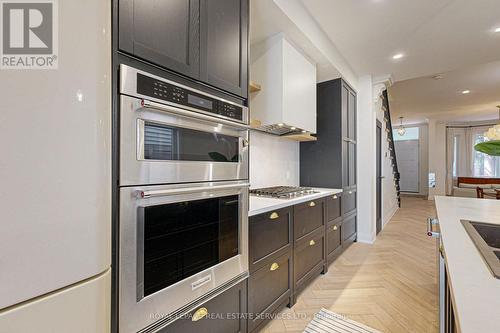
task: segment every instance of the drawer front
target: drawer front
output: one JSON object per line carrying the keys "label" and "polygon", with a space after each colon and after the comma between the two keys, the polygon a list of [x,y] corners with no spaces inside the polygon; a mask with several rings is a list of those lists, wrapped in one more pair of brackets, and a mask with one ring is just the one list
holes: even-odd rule
{"label": "drawer front", "polygon": [[291,244],[291,207],[273,211],[250,217],[249,224],[249,242],[250,264],[253,265],[257,264],[260,260],[284,247]]}
{"label": "drawer front", "polygon": [[248,310],[254,317],[249,319],[248,327],[249,333],[263,321],[267,316],[259,314],[268,313],[273,313],[281,304],[286,299],[290,296],[290,271],[291,267],[290,256],[288,254],[275,259],[272,264],[267,265],[252,273],[249,279]]}
{"label": "drawer front", "polygon": [[[246,305],[247,303],[247,282],[246,280],[227,290],[221,294],[198,307],[183,318],[177,320],[158,332],[162,333],[242,333],[247,332],[247,326],[246,321],[241,318],[235,318],[238,316],[230,316],[234,313],[246,313],[247,309]],[[207,315],[203,316],[204,310],[206,310]]]}
{"label": "drawer front", "polygon": [[348,217],[344,218],[342,225],[341,232],[342,230],[342,240],[345,240],[349,238],[355,234],[357,230],[357,218],[356,214],[355,214]]}
{"label": "drawer front", "polygon": [[301,237],[313,231],[323,225],[324,225],[324,211],[325,199],[319,199],[317,200],[313,200],[294,206],[294,239],[297,240]]}
{"label": "drawer front", "polygon": [[340,194],[336,194],[326,198],[327,221],[331,221],[341,216],[341,196]]}
{"label": "drawer front", "polygon": [[345,190],[342,196],[343,215],[347,213],[351,212],[356,209],[356,200],[357,194],[356,189],[353,189],[349,190]]}
{"label": "drawer front", "polygon": [[339,222],[328,227],[326,236],[327,240],[327,253],[330,254],[341,246],[341,242],[342,236],[341,231],[342,227],[340,222]]}
{"label": "drawer front", "polygon": [[321,263],[324,259],[324,229],[323,229],[307,238],[304,238],[301,242],[296,245],[294,259],[294,269],[295,283],[303,277],[316,266]]}

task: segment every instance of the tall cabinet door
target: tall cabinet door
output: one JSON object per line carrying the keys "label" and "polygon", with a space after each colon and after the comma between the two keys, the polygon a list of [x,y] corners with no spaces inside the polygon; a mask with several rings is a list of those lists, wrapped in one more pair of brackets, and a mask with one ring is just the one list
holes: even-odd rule
{"label": "tall cabinet door", "polygon": [[356,150],[357,146],[356,143],[349,142],[348,163],[348,170],[349,168],[348,177],[348,183],[349,187],[352,187],[356,185]]}
{"label": "tall cabinet door", "polygon": [[348,123],[349,119],[349,113],[348,115],[349,109],[348,103],[349,97],[349,91],[346,85],[342,84],[341,91],[341,134],[343,139],[348,138],[349,138],[349,127]]}
{"label": "tall cabinet door", "polygon": [[119,49],[133,55],[192,78],[198,79],[200,72],[200,37],[199,26],[200,0],[119,0]]}
{"label": "tall cabinet door", "polygon": [[201,0],[201,80],[219,88],[243,97],[247,98],[248,54],[248,0]]}
{"label": "tall cabinet door", "polygon": [[347,119],[348,125],[348,137],[352,140],[356,140],[356,96],[354,92],[350,90],[348,92],[348,121]]}

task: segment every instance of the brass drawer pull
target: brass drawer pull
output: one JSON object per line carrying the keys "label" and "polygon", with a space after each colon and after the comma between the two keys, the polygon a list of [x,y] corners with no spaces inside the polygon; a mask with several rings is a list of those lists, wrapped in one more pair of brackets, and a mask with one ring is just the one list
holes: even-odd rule
{"label": "brass drawer pull", "polygon": [[337,195],[333,195],[333,199],[337,199],[339,197]]}
{"label": "brass drawer pull", "polygon": [[279,267],[280,267],[278,263],[277,264],[276,262],[272,264],[270,268],[270,271],[274,271],[279,269]]}
{"label": "brass drawer pull", "polygon": [[275,219],[279,218],[279,214],[276,212],[274,212],[270,214],[269,218],[271,219]]}
{"label": "brass drawer pull", "polygon": [[314,203],[316,202],[312,201],[309,203],[309,207],[313,207],[317,205]]}
{"label": "brass drawer pull", "polygon": [[310,240],[309,245],[311,246],[313,246],[317,243],[313,240]]}
{"label": "brass drawer pull", "polygon": [[196,310],[192,317],[192,321],[195,322],[200,320],[208,315],[208,311],[207,308],[203,307]]}
{"label": "brass drawer pull", "polygon": [[335,225],[334,227],[333,227],[334,232],[335,231],[339,228]]}

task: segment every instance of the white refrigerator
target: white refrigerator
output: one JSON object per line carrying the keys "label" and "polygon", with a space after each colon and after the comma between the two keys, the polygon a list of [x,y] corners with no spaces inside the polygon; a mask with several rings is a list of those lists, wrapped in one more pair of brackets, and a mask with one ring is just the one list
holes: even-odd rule
{"label": "white refrigerator", "polygon": [[[0,222],[0,332],[109,332],[110,328],[111,202],[111,1],[93,0],[27,1],[38,5],[25,7],[1,0],[3,19],[2,64],[0,71]],[[30,57],[34,49],[45,50],[50,46],[51,59]],[[40,61],[40,63],[16,63],[20,57],[12,53],[11,48],[16,48],[27,55],[24,61]],[[33,68],[42,66],[49,60],[57,64],[57,68]],[[40,3],[52,3],[48,8]]]}

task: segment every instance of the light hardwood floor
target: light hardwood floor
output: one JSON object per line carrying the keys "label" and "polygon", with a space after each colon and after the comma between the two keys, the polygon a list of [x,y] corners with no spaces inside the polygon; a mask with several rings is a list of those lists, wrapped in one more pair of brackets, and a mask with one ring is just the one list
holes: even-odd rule
{"label": "light hardwood floor", "polygon": [[426,217],[435,215],[434,203],[420,198],[405,197],[402,202],[402,206],[378,236],[376,242],[372,245],[356,243],[349,248],[330,266],[327,274],[317,277],[311,284],[298,298],[297,302],[292,309],[285,308],[278,317],[265,326],[261,332],[268,333],[289,332],[301,332],[316,313],[323,307],[384,332],[404,333],[409,332],[438,332],[437,266],[436,241],[426,236]]}

